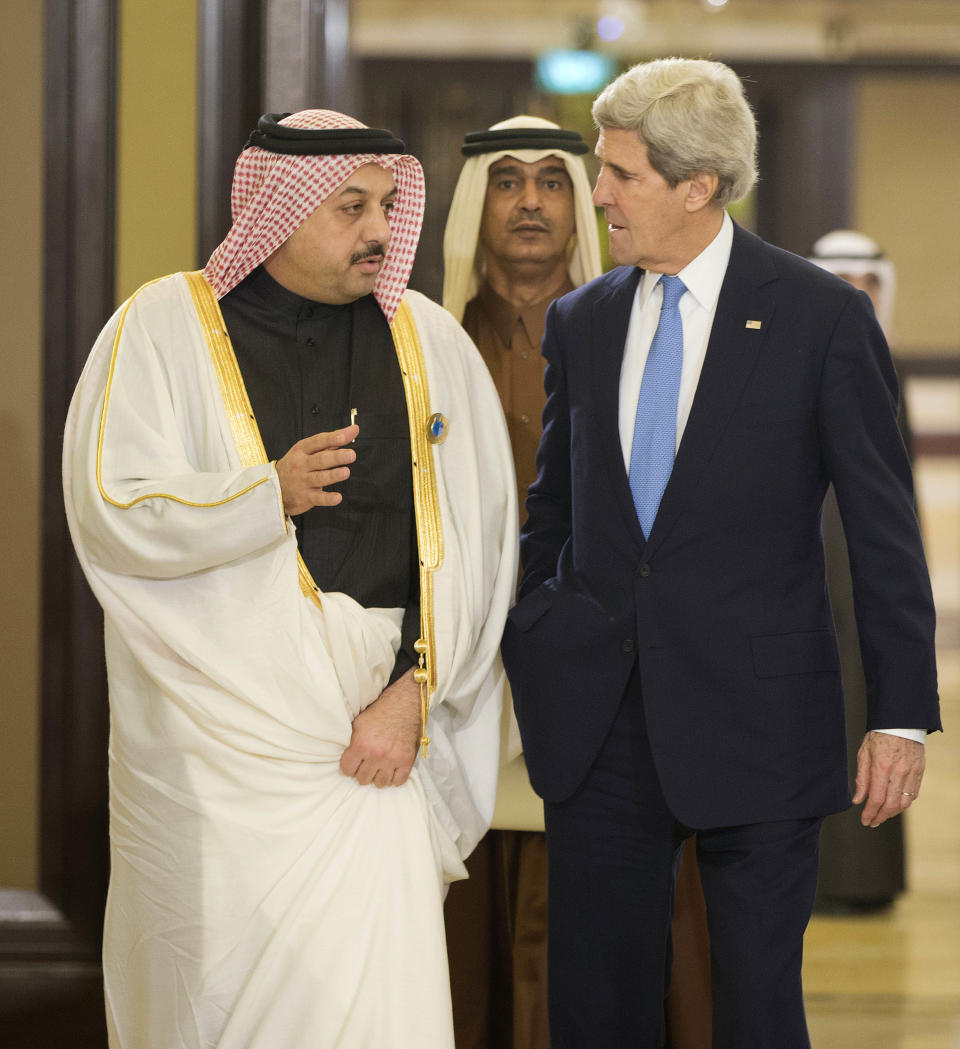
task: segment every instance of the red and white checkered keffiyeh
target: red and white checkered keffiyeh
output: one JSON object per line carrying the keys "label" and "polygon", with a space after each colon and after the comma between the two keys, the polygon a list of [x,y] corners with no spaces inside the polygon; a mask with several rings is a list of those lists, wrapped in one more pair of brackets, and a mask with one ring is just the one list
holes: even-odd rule
{"label": "red and white checkered keffiyeh", "polygon": [[[220,299],[275,252],[326,198],[363,164],[375,163],[391,171],[397,187],[396,201],[389,218],[391,240],[373,292],[389,323],[398,309],[412,269],[423,217],[425,192],[422,167],[415,157],[404,154],[359,154],[303,155],[278,154],[252,146],[241,153],[235,167],[231,200],[233,225],[222,243],[213,251],[203,274]],[[334,111],[304,110],[283,119],[280,124],[300,128],[329,130],[366,127],[357,120]]]}

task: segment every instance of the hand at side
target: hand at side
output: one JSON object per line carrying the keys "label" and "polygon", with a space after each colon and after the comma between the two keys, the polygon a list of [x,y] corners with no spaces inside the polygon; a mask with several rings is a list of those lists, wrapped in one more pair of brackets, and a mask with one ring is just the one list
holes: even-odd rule
{"label": "hand at side", "polygon": [[877,827],[887,819],[903,811],[913,803],[919,793],[925,766],[925,745],[893,735],[871,731],[866,734],[858,752],[856,784],[856,792],[853,798],[854,805],[865,802],[860,821],[864,826]]}
{"label": "hand at side", "polygon": [[407,779],[416,757],[421,730],[420,701],[420,686],[414,681],[412,668],[383,691],[379,697],[354,719],[350,744],[342,754],[340,762],[341,771],[364,785],[372,783],[378,787],[403,784]]}

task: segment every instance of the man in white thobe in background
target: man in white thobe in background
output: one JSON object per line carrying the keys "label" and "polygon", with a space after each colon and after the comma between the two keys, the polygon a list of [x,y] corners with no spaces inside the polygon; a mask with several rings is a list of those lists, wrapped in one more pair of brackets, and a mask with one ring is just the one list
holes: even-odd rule
{"label": "man in white thobe in background", "polygon": [[510,448],[496,392],[474,347],[446,311],[406,288],[423,215],[423,171],[392,136],[335,113],[310,109],[288,117],[264,116],[237,162],[232,197],[234,225],[203,271],[152,281],[121,306],[99,337],[75,392],[65,432],[64,482],[68,519],[80,562],[104,610],[111,711],[110,780],[112,874],[103,940],[106,1001],[111,1049],[453,1049],[442,913],[444,883],[465,875],[462,861],[489,825],[494,801],[503,674],[497,651],[516,576],[516,507]]}
{"label": "man in white thobe in background", "polygon": [[[824,913],[873,914],[888,908],[905,887],[905,813],[876,827],[863,827],[856,808],[828,816],[822,828],[816,909]],[[868,693],[857,631],[848,548],[835,493],[831,486],[825,498],[822,525],[831,611],[837,634],[844,690],[849,774],[852,782],[856,774],[858,745],[865,731]],[[868,294],[888,343],[894,346],[893,311],[896,287],[896,267],[873,239],[855,230],[836,229],[820,237],[813,246],[809,260]],[[902,382],[897,423],[912,462],[912,439]]]}

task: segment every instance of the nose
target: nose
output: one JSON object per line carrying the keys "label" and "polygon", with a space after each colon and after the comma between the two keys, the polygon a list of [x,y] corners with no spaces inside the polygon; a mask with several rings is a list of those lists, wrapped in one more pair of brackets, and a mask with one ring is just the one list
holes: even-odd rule
{"label": "nose", "polygon": [[381,243],[385,250],[389,243],[391,234],[390,228],[386,213],[380,208],[371,208],[369,215],[363,231],[363,239],[365,243]]}
{"label": "nose", "polygon": [[611,196],[609,190],[609,179],[603,167],[601,167],[593,192],[592,197],[594,205],[600,207],[604,207],[609,206],[612,202]]}
{"label": "nose", "polygon": [[527,179],[524,180],[519,203],[520,208],[526,211],[536,211],[540,209],[542,204],[541,200],[540,189],[535,179]]}

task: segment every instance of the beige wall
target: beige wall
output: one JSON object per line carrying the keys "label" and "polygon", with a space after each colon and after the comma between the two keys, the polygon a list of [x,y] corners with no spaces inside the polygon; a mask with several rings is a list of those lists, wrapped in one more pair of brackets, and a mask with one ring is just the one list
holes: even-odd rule
{"label": "beige wall", "polygon": [[5,144],[0,195],[0,227],[4,232],[5,249],[0,254],[0,285],[4,290],[4,307],[0,314],[0,351],[2,355],[2,381],[0,385],[0,440],[6,481],[0,507],[0,532],[5,545],[0,592],[0,887],[36,888],[39,671],[39,633],[41,401],[42,329],[41,325],[43,168],[43,5],[33,0],[5,0],[0,31],[0,94],[16,130]]}
{"label": "beige wall", "polygon": [[122,0],[120,14],[116,295],[118,304],[146,281],[179,270],[195,268],[196,178],[197,0],[166,0],[162,3]]}
{"label": "beige wall", "polygon": [[897,267],[898,282],[894,321],[894,341],[899,353],[935,351],[960,355],[960,210],[956,183],[960,169],[960,76],[953,74],[917,74],[862,75],[857,84],[856,102],[855,178],[853,212],[855,226],[879,242]]}

